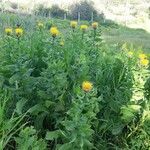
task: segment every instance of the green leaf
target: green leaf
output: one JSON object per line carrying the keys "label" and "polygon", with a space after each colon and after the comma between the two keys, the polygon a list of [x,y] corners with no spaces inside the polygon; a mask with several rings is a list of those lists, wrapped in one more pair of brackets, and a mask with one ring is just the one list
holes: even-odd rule
{"label": "green leaf", "polygon": [[[45,118],[47,114],[47,113],[44,112],[36,116],[36,120],[35,118],[34,124],[35,128],[39,130],[42,129],[43,129],[43,123]],[[39,122],[39,120],[40,120],[40,121]]]}
{"label": "green leaf", "polygon": [[120,124],[116,124],[114,128],[112,130],[112,134],[115,135],[119,135],[122,131],[124,127],[124,125]]}
{"label": "green leaf", "polygon": [[128,108],[131,109],[132,112],[134,113],[138,113],[140,111],[141,107],[140,105],[128,105]]}
{"label": "green leaf", "polygon": [[34,106],[29,109],[28,112],[34,115],[36,115],[41,112],[46,112],[46,108],[43,106],[41,105],[43,104],[38,104]]}
{"label": "green leaf", "polygon": [[58,130],[54,131],[50,131],[46,133],[46,140],[52,140],[57,139],[60,135],[60,131]]}
{"label": "green leaf", "polygon": [[17,102],[16,106],[16,110],[15,110],[20,116],[22,113],[23,107],[24,107],[27,101],[26,99],[24,99],[20,100],[19,102]]}
{"label": "green leaf", "polygon": [[57,150],[69,150],[73,149],[72,145],[68,143],[64,144],[58,147]]}
{"label": "green leaf", "polygon": [[121,118],[124,122],[128,123],[132,121],[134,119],[135,115],[131,110],[131,109],[125,106],[124,105],[121,109],[121,114],[122,114]]}
{"label": "green leaf", "polygon": [[56,103],[53,102],[48,100],[47,100],[45,102],[45,106],[48,108]]}

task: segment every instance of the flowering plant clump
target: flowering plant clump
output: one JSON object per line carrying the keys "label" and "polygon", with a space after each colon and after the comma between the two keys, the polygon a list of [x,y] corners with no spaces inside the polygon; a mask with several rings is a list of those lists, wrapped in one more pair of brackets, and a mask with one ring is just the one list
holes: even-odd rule
{"label": "flowering plant clump", "polygon": [[88,26],[86,25],[81,25],[80,28],[84,33],[88,28]]}
{"label": "flowering plant clump", "polygon": [[144,67],[148,67],[149,63],[149,61],[147,55],[143,53],[139,54],[139,59],[140,65]]}
{"label": "flowering plant clump", "polygon": [[145,67],[147,67],[149,64],[149,60],[145,58],[146,59],[140,59],[140,64]]}
{"label": "flowering plant clump", "polygon": [[77,26],[77,22],[75,21],[71,21],[70,24],[70,25],[74,30]]}
{"label": "flowering plant clump", "polygon": [[82,84],[82,89],[86,92],[88,92],[92,90],[93,86],[93,84],[92,83],[88,81],[84,81]]}
{"label": "flowering plant clump", "polygon": [[[137,45],[124,44],[121,48],[120,42],[124,41],[117,38],[113,39],[113,43],[107,41],[106,34],[110,29],[113,24],[98,25],[97,21],[91,24],[86,21],[80,21],[85,23],[78,27],[78,23],[74,21],[69,22],[66,20],[51,19],[50,22],[45,18],[39,17],[33,18],[29,16],[24,17],[11,14],[8,28],[2,26],[8,24],[6,13],[2,13],[0,26],[1,30],[0,51],[0,107],[0,150],[5,149],[17,149],[21,150],[36,149],[49,150],[47,149],[68,150],[91,150],[95,149],[100,150],[119,149],[130,150],[149,150],[150,146],[150,138],[149,134],[150,128],[150,79],[149,54],[136,50]],[[36,18],[40,18],[37,23]],[[121,27],[121,31],[125,29]],[[113,33],[115,29],[113,26]],[[11,29],[15,25],[16,27]],[[118,27],[115,32],[118,31]]]}
{"label": "flowering plant clump", "polygon": [[147,55],[143,53],[142,53],[140,54],[139,55],[139,59],[146,59],[147,57]]}
{"label": "flowering plant clump", "polygon": [[96,22],[92,23],[92,25],[93,29],[97,29],[98,27],[98,22]]}
{"label": "flowering plant clump", "polygon": [[57,27],[51,27],[50,32],[52,36],[52,37],[56,38],[55,37],[59,35],[59,29],[58,31]]}
{"label": "flowering plant clump", "polygon": [[64,41],[61,41],[60,44],[60,46],[64,46]]}
{"label": "flowering plant clump", "polygon": [[130,50],[127,54],[128,57],[131,58],[133,57],[133,52],[131,51]]}
{"label": "flowering plant clump", "polygon": [[12,28],[5,28],[5,32],[7,35],[11,35],[13,31],[12,32]]}
{"label": "flowering plant clump", "polygon": [[16,28],[15,31],[16,36],[19,37],[23,35],[23,29],[21,28]]}
{"label": "flowering plant clump", "polygon": [[39,23],[37,25],[39,29],[42,29],[44,26],[45,25],[41,22],[37,22]]}

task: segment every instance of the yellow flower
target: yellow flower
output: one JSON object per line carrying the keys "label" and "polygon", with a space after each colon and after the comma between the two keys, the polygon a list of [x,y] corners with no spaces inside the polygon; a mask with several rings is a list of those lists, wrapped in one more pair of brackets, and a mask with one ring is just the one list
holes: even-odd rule
{"label": "yellow flower", "polygon": [[44,24],[40,22],[39,21],[38,26],[39,28],[43,28],[44,26]]}
{"label": "yellow flower", "polygon": [[17,37],[22,36],[23,32],[23,29],[21,28],[16,28],[15,30],[16,36],[19,36]]}
{"label": "yellow flower", "polygon": [[82,31],[86,31],[88,27],[87,25],[81,25],[80,28]]}
{"label": "yellow flower", "polygon": [[64,46],[64,42],[62,40],[60,43],[60,46]]}
{"label": "yellow flower", "polygon": [[149,64],[149,60],[147,59],[141,59],[140,62],[141,65],[147,67]]}
{"label": "yellow flower", "polygon": [[77,22],[75,21],[71,21],[70,24],[70,25],[74,30],[77,26]]}
{"label": "yellow flower", "polygon": [[5,32],[7,35],[11,35],[12,33],[12,28],[7,28],[6,27]]}
{"label": "yellow flower", "polygon": [[93,29],[97,29],[98,25],[98,22],[96,22],[92,23],[92,25]]}
{"label": "yellow flower", "polygon": [[82,84],[82,88],[85,92],[89,92],[93,87],[92,83],[88,81],[84,81]]}
{"label": "yellow flower", "polygon": [[147,58],[146,54],[142,53],[143,54],[139,54],[139,58],[142,59],[146,59]]}
{"label": "yellow flower", "polygon": [[133,52],[131,51],[128,52],[128,57],[131,58],[132,58],[133,54]]}
{"label": "yellow flower", "polygon": [[50,32],[53,37],[55,37],[59,35],[59,29],[58,31],[57,27],[51,27]]}

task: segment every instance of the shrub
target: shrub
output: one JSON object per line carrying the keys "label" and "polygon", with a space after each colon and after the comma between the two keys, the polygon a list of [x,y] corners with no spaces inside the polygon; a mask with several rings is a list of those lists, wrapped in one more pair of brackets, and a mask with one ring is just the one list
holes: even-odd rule
{"label": "shrub", "polygon": [[48,17],[50,13],[50,8],[46,8],[42,5],[40,5],[33,11],[38,15]]}
{"label": "shrub", "polygon": [[80,12],[81,21],[82,20],[86,20],[90,21],[92,16],[92,12],[93,14],[93,20],[103,22],[104,18],[104,14],[103,13],[99,14],[99,13],[95,8],[93,5],[94,4],[90,1],[82,1],[79,3],[77,3],[71,6],[70,7],[70,18],[73,19],[77,20],[78,18],[78,12]]}
{"label": "shrub", "polygon": [[18,9],[18,7],[17,3],[12,3],[11,2],[10,7],[14,9]]}
{"label": "shrub", "polygon": [[35,10],[36,13],[40,15],[44,15],[46,17],[50,16],[49,15],[54,18],[63,18],[63,17],[66,12],[63,8],[62,10],[58,5],[52,5],[52,7],[50,8],[46,8],[42,5],[41,5],[36,9],[38,10]]}
{"label": "shrub", "polygon": [[52,17],[59,18],[63,18],[65,13],[67,12],[65,10],[60,8],[58,5],[53,5],[50,10],[50,13]]}

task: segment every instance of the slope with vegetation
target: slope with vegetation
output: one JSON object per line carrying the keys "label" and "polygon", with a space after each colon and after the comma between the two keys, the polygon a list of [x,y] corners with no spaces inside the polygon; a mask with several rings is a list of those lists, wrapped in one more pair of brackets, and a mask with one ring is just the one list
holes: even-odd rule
{"label": "slope with vegetation", "polygon": [[[83,150],[102,149],[107,150],[112,149],[141,150],[147,150],[150,146],[150,101],[150,82],[149,54],[135,48],[126,44],[122,46],[111,45],[102,40],[107,28],[112,29],[110,26],[105,27],[97,23],[82,22],[79,24],[75,21],[71,22],[57,19],[53,19],[49,20],[41,17],[35,18],[28,16],[19,17],[14,15],[6,16],[5,14],[0,16],[2,21],[0,28],[1,32],[0,49],[0,91],[1,95],[0,100],[0,149],[19,150]],[[9,27],[7,22],[9,16]],[[113,43],[118,43],[116,39]]]}
{"label": "slope with vegetation", "polygon": [[[76,13],[72,16],[77,18],[76,10],[81,11],[81,18],[84,19],[84,14],[82,9],[77,8],[84,5],[84,9],[85,10],[90,10],[85,13],[91,15],[91,9],[87,9],[87,3],[91,5],[91,6],[94,5],[94,8],[97,9],[98,13],[103,14],[106,18],[125,25],[134,28],[142,28],[148,30],[146,31],[150,31],[150,26],[149,28],[150,20],[150,1],[148,0],[93,0],[89,1],[81,0],[64,1],[66,0],[54,1],[50,1],[52,2],[46,1],[37,1],[33,0],[19,1],[12,0],[14,1],[5,1],[5,3],[0,2],[1,6],[0,7],[2,6],[7,10],[15,12],[31,13],[33,9],[37,8],[41,4],[45,9],[51,11],[49,10],[54,7],[52,6],[57,6],[57,10],[59,8],[65,12],[66,10],[70,15],[70,11]],[[74,12],[72,6],[78,6]],[[94,17],[98,17],[97,16],[94,10]],[[63,17],[63,13],[62,12],[61,17]],[[55,9],[50,10],[52,11]]]}

